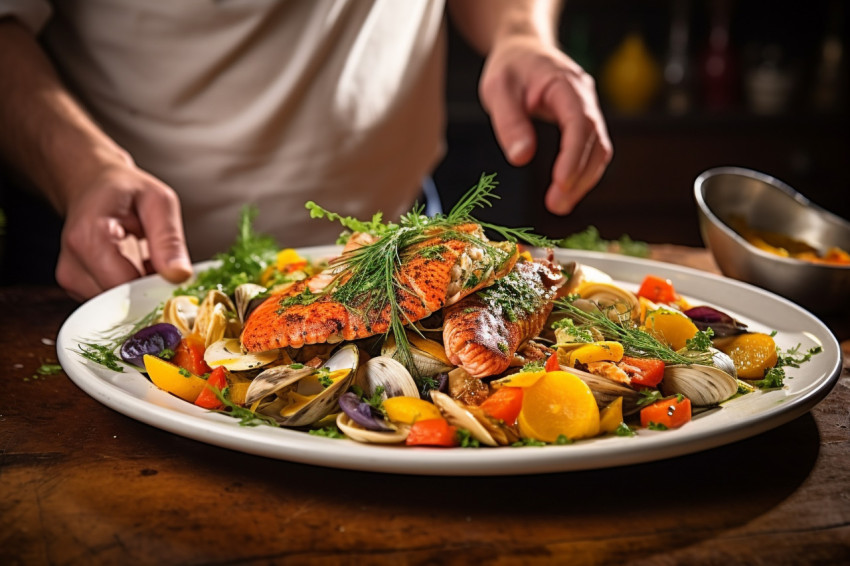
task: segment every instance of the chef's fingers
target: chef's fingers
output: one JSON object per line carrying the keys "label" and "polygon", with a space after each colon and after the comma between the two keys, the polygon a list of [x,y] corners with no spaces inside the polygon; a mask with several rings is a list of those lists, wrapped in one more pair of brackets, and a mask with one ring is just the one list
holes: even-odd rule
{"label": "chef's fingers", "polygon": [[511,80],[505,76],[497,79],[490,79],[482,81],[480,88],[480,98],[485,109],[489,113],[496,138],[508,161],[515,166],[521,166],[527,164],[535,154],[537,141],[532,123],[528,114],[523,105],[522,92]]}
{"label": "chef's fingers", "polygon": [[594,178],[598,180],[613,155],[611,144],[604,121],[595,100],[595,93],[588,84],[584,84],[582,77],[571,77],[566,73],[559,78],[549,83],[541,98],[541,110],[552,116],[561,131],[561,141],[552,172],[552,183],[546,197],[547,209],[556,214],[568,214],[575,205],[595,184],[587,182]]}
{"label": "chef's fingers", "polygon": [[167,280],[176,283],[183,282],[192,275],[192,268],[185,241],[179,201],[175,193],[163,185],[155,184],[138,194],[136,205],[137,212],[147,243],[151,266]]}
{"label": "chef's fingers", "polygon": [[107,289],[139,277],[140,271],[120,253],[118,242],[124,234],[123,229],[114,218],[100,217],[87,222],[72,224],[63,230],[60,253],[55,274],[58,283],[77,299],[89,298]]}

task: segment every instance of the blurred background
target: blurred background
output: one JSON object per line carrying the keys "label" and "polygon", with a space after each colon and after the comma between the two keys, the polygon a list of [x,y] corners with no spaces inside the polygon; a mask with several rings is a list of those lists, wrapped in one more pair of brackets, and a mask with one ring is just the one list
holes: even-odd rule
{"label": "blurred background", "polygon": [[[434,175],[446,210],[485,172],[498,172],[501,201],[478,215],[481,219],[510,226],[532,226],[541,234],[559,238],[596,225],[603,238],[614,240],[624,234],[646,242],[701,246],[692,186],[697,175],[710,167],[732,165],[754,169],[781,179],[823,207],[850,220],[850,175],[848,171],[847,56],[846,51],[847,11],[842,0],[810,0],[804,3],[783,3],[770,0],[568,0],[559,32],[563,48],[596,79],[616,155],[601,182],[567,218],[548,214],[542,204],[558,142],[557,132],[551,125],[538,125],[540,145],[537,157],[528,167],[514,168],[506,162],[493,137],[489,121],[477,98],[477,80],[483,61],[451,30],[449,51],[447,156]],[[55,214],[34,197],[0,186],[0,206],[6,213],[4,236],[0,236],[0,279],[1,283],[52,282],[61,224]]]}
{"label": "blurred background", "polygon": [[542,204],[559,138],[552,126],[540,125],[541,150],[531,165],[518,169],[506,163],[494,141],[488,120],[477,100],[477,78],[483,61],[454,33],[450,34],[448,155],[435,175],[445,204],[449,206],[485,172],[499,172],[501,201],[479,217],[512,226],[527,225],[548,236],[561,237],[595,225],[604,239],[615,239],[624,234],[646,242],[701,245],[693,194],[693,180],[707,168],[729,165],[748,167],[779,178],[824,208],[850,220],[850,176],[848,172],[847,57],[846,49],[847,13],[844,0],[816,0],[788,3],[765,0],[568,0],[560,28],[561,46],[595,78],[614,147],[614,158],[601,182],[567,218],[547,214]]}

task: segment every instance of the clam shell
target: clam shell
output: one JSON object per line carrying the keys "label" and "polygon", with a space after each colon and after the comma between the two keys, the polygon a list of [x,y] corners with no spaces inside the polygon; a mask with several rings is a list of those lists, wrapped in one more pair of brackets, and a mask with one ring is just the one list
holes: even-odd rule
{"label": "clam shell", "polygon": [[251,311],[262,302],[263,298],[257,298],[261,296],[268,290],[264,287],[253,283],[245,283],[236,287],[234,291],[234,298],[235,306],[240,322],[244,323]]}
{"label": "clam shell", "polygon": [[265,366],[277,360],[280,356],[280,350],[252,353],[243,351],[238,338],[224,338],[209,345],[204,352],[204,360],[211,367],[223,366],[230,371],[248,371]]}
{"label": "clam shell", "polygon": [[[407,337],[410,344],[410,351],[414,366],[421,377],[432,377],[440,373],[447,372],[455,367],[448,359],[443,345],[436,341],[425,338],[413,333],[408,333]],[[391,337],[386,340],[381,349],[381,355],[387,357],[394,357],[397,347],[396,341]]]}
{"label": "clam shell", "polygon": [[560,295],[564,295],[578,293],[581,286],[593,283],[612,283],[613,279],[610,275],[592,266],[576,263],[566,268],[572,272],[568,282],[559,292]]}
{"label": "clam shell", "polygon": [[235,306],[226,294],[217,290],[210,290],[199,306],[193,328],[193,332],[200,334],[205,339],[206,347],[228,335],[237,336],[242,325],[232,326],[228,313],[235,313]]}
{"label": "clam shell", "polygon": [[738,391],[738,384],[737,379],[728,373],[716,367],[696,364],[692,365],[669,365],[665,368],[664,377],[660,385],[661,391],[666,395],[681,394],[690,399],[693,405],[699,407],[715,405],[733,396]]}
{"label": "clam shell", "polygon": [[618,322],[624,319],[638,320],[640,313],[640,304],[635,294],[612,283],[600,282],[591,282],[579,285],[577,292],[582,298],[596,303],[613,321]]}
{"label": "clam shell", "polygon": [[384,387],[383,398],[396,397],[396,396],[419,397],[419,391],[417,385],[408,371],[401,363],[394,359],[386,356],[378,356],[363,364],[357,376],[357,383],[362,389],[370,394],[374,394],[379,386]]}
{"label": "clam shell", "polygon": [[160,321],[172,324],[180,331],[181,335],[186,336],[192,333],[199,308],[197,298],[186,295],[178,295],[168,299],[164,306]]}
{"label": "clam shell", "polygon": [[388,425],[397,429],[389,432],[383,432],[367,430],[351,420],[349,416],[344,413],[339,413],[336,420],[336,423],[340,430],[349,438],[357,442],[375,444],[395,444],[403,442],[407,437],[409,433],[409,428],[405,425]]}
{"label": "clam shell", "polygon": [[474,415],[449,396],[433,389],[430,393],[431,399],[449,423],[459,428],[469,431],[470,435],[480,443],[489,446],[497,446],[498,444],[486,427],[479,422]]}
{"label": "clam shell", "polygon": [[317,369],[310,367],[303,367],[296,369],[288,365],[275,366],[263,371],[254,378],[246,391],[245,404],[250,405],[268,396],[277,392],[307,376],[315,373]]}
{"label": "clam shell", "polygon": [[640,398],[640,394],[632,388],[612,380],[573,368],[565,370],[577,376],[588,385],[600,409],[606,407],[618,397],[623,397],[623,415],[629,415],[637,412],[640,408],[637,404]]}
{"label": "clam shell", "polygon": [[[335,352],[322,367],[327,368],[331,371],[348,370],[347,374],[326,388],[311,380],[305,380],[306,375],[292,385],[296,394],[303,396],[315,396],[297,410],[288,410],[286,406],[276,409],[272,416],[283,426],[304,426],[312,424],[338,410],[338,400],[341,395],[346,392],[354,381],[359,363],[359,351],[356,345],[347,344]],[[309,375],[315,374],[314,369]]]}

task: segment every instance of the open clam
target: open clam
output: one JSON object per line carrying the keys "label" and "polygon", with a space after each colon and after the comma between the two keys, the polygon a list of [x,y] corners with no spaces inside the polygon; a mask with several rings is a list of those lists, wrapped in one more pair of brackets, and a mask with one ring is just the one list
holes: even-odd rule
{"label": "open clam", "polygon": [[666,365],[660,388],[665,395],[681,394],[688,398],[695,406],[699,407],[715,405],[732,397],[738,391],[738,383],[736,377],[714,366],[702,365],[677,365]]}
{"label": "open clam", "polygon": [[319,368],[306,367],[299,364],[287,366],[276,366],[263,371],[253,381],[246,394],[246,404],[252,404],[273,394],[277,397],[274,401],[258,408],[258,412],[271,416],[282,426],[305,426],[316,422],[338,409],[338,399],[353,383],[359,364],[359,351],[356,345],[349,344],[340,348]]}
{"label": "open clam", "polygon": [[218,290],[210,290],[199,306],[193,327],[193,331],[205,338],[206,347],[223,338],[238,336],[241,329],[241,325],[236,317],[236,307],[226,294]]}
{"label": "open clam", "polygon": [[252,283],[244,283],[235,287],[234,294],[235,309],[240,322],[244,323],[248,316],[265,298],[267,289],[263,286]]}
{"label": "open clam", "polygon": [[250,371],[270,364],[280,358],[280,350],[274,350],[254,353],[243,351],[239,338],[224,338],[209,345],[204,352],[204,360],[211,367],[223,366],[230,371]]}
{"label": "open clam", "polygon": [[[449,371],[455,367],[446,356],[444,345],[431,339],[425,338],[414,332],[407,332],[407,336],[410,346],[410,352],[414,367],[420,376],[429,377]],[[385,342],[381,349],[381,356],[394,357],[397,350],[397,345],[395,340],[391,335]]]}
{"label": "open clam", "polygon": [[186,336],[190,334],[194,327],[198,309],[198,301],[196,297],[185,295],[179,295],[168,298],[164,306],[160,321],[172,324],[179,330],[182,336]]}
{"label": "open clam", "polygon": [[361,366],[356,379],[357,385],[370,395],[374,394],[379,387],[383,387],[382,399],[399,396],[419,397],[419,390],[413,378],[404,366],[393,358],[385,356],[379,356],[369,360]]}
{"label": "open clam", "polygon": [[430,393],[432,401],[449,423],[461,429],[465,429],[481,444],[489,446],[497,446],[498,443],[484,425],[468,410],[448,395],[432,389]]}
{"label": "open clam", "polygon": [[612,283],[600,282],[591,282],[579,286],[578,293],[582,298],[593,302],[598,305],[600,309],[604,311],[611,320],[618,322],[625,320],[637,320],[640,315],[640,303],[635,294]]}
{"label": "open clam", "polygon": [[410,428],[405,425],[396,425],[388,424],[391,429],[387,431],[377,431],[369,430],[359,425],[354,421],[345,413],[342,412],[337,415],[336,423],[339,428],[347,437],[358,442],[373,444],[395,444],[403,442],[407,438]]}

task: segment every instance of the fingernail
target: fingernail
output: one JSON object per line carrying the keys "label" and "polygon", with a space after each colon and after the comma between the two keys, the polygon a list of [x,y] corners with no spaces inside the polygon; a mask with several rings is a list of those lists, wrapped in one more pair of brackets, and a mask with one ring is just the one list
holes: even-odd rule
{"label": "fingernail", "polygon": [[177,273],[183,274],[187,277],[192,274],[192,268],[190,263],[187,257],[183,256],[178,256],[171,259],[167,264],[167,268],[171,271]]}
{"label": "fingernail", "polygon": [[531,140],[527,138],[521,138],[513,143],[509,148],[507,154],[508,157],[511,161],[519,159],[526,153],[531,144]]}

